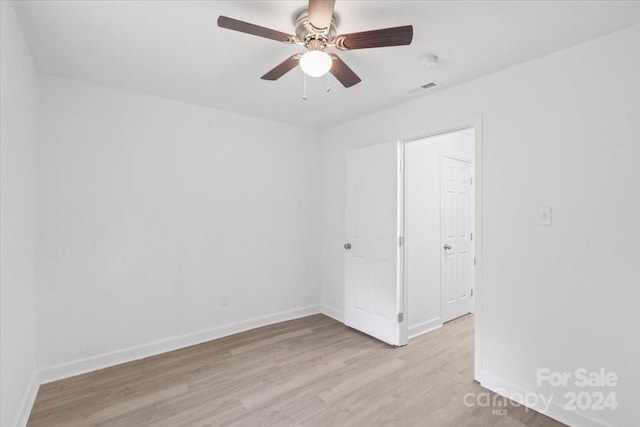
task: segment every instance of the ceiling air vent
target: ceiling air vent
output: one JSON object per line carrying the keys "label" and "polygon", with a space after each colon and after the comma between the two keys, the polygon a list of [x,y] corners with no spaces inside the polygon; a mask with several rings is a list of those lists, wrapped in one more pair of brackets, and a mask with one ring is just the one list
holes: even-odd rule
{"label": "ceiling air vent", "polygon": [[431,81],[408,91],[409,94],[413,94],[416,93],[435,87],[439,85],[439,83],[434,81]]}

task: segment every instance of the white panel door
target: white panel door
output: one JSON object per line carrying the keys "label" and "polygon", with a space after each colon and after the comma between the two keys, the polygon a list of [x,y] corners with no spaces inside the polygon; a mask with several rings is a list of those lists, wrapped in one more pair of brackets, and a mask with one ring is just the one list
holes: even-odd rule
{"label": "white panel door", "polygon": [[399,144],[394,142],[348,151],[346,159],[346,188],[345,299],[345,324],[392,345],[403,345],[407,342],[402,342],[398,317],[401,312],[402,298],[401,280],[399,274],[399,205],[398,201],[399,165]]}
{"label": "white panel door", "polygon": [[441,160],[441,299],[442,322],[445,322],[471,312],[472,306],[473,273],[472,230],[472,181],[471,166],[469,162],[442,155]]}

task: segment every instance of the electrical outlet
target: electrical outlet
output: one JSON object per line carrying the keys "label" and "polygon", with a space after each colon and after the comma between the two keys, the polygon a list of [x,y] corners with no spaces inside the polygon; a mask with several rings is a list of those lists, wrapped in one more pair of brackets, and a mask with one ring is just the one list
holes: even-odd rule
{"label": "electrical outlet", "polygon": [[222,296],[221,300],[221,304],[224,306],[229,305],[229,294],[227,293],[223,293]]}

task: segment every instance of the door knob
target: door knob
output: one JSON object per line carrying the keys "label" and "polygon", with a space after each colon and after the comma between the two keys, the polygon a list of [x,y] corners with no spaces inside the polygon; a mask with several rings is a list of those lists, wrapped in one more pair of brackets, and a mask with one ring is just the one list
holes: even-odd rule
{"label": "door knob", "polygon": [[349,250],[350,250],[352,246],[351,245],[350,243],[346,243],[345,245],[344,243],[344,249]]}
{"label": "door knob", "polygon": [[443,247],[444,250],[448,250],[452,249],[451,245],[447,244],[446,243]]}

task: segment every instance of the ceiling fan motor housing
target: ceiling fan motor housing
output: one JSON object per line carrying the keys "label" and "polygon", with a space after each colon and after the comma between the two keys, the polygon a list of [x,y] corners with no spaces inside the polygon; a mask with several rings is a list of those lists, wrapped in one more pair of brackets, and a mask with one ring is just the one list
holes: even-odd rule
{"label": "ceiling fan motor housing", "polygon": [[315,50],[324,49],[328,43],[334,39],[337,33],[336,28],[338,19],[334,12],[332,16],[331,22],[328,28],[316,28],[310,23],[309,18],[308,9],[305,9],[298,13],[295,19],[296,36],[310,49]]}

